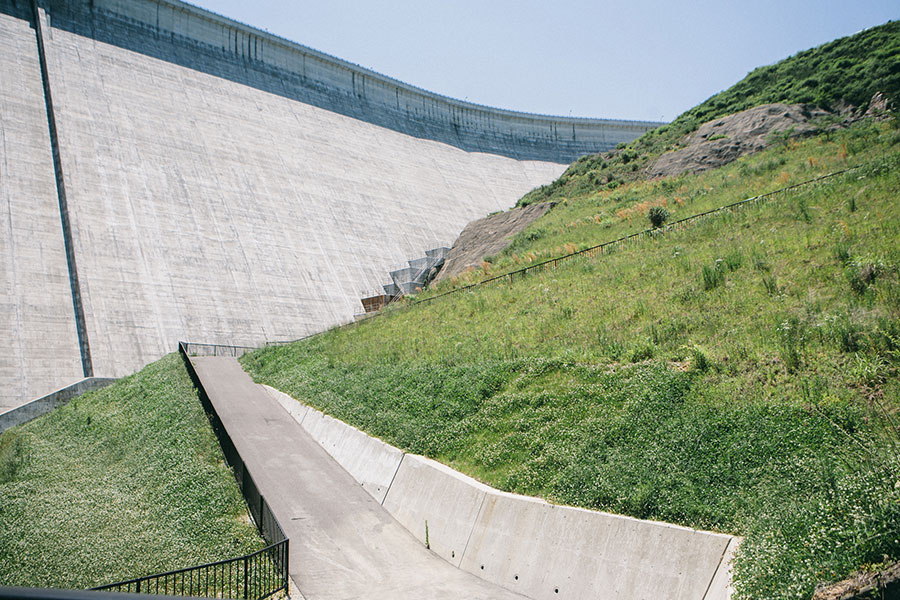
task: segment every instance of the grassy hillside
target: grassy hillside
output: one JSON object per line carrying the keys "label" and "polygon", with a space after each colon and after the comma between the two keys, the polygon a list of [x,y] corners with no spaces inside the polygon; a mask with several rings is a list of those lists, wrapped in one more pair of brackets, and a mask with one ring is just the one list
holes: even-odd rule
{"label": "grassy hillside", "polygon": [[0,585],[83,588],[236,556],[261,548],[263,542],[247,518],[247,510],[179,356],[172,354],[106,389],[80,396],[65,407],[0,435]]}
{"label": "grassy hillside", "polygon": [[519,201],[519,205],[526,205],[534,202],[570,198],[601,189],[613,189],[625,181],[635,180],[661,153],[681,147],[684,137],[705,122],[766,103],[807,103],[829,110],[836,110],[845,104],[865,108],[873,95],[880,91],[895,102],[900,100],[900,20],[887,23],[797,54],[772,65],[757,68],[738,83],[679,116],[672,123],[658,128],[609,154],[587,156],[577,161],[555,182],[532,191]]}
{"label": "grassy hillside", "polygon": [[511,250],[494,260],[497,270],[646,227],[647,207],[664,203],[680,217],[843,166],[865,164],[860,170],[592,259],[581,259],[514,283],[452,295],[431,304],[401,310],[289,346],[267,348],[241,359],[254,377],[401,447],[431,456],[502,489],[541,496],[559,502],[744,535],[746,539],[735,568],[739,598],[808,598],[817,582],[838,579],[860,567],[900,556],[900,477],[896,413],[900,405],[900,229],[898,132],[888,125],[861,124],[847,131],[774,148],[715,172],[652,183],[639,182],[570,199],[524,233]]}

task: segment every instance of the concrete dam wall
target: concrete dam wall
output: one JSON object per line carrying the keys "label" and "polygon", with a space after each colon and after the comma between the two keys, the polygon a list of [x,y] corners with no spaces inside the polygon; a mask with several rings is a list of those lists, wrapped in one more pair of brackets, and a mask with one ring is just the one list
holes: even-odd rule
{"label": "concrete dam wall", "polygon": [[4,354],[0,360],[0,411],[89,376],[121,377],[175,349],[178,338],[251,345],[300,337],[352,319],[362,309],[358,299],[379,289],[388,271],[433,247],[451,243],[468,221],[509,206],[531,188],[552,181],[572,158],[635,138],[656,123],[557,118],[502,111],[441,97],[191,6],[168,0],[83,0],[41,2],[0,0],[0,239],[0,297]]}

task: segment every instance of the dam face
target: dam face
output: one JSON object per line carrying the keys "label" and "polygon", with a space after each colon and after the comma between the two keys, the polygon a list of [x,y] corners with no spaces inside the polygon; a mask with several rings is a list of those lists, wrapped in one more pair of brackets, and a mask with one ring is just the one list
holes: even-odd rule
{"label": "dam face", "polygon": [[124,377],[175,348],[179,339],[250,345],[297,338],[349,320],[362,309],[358,299],[378,291],[388,272],[432,247],[450,244],[469,221],[512,205],[522,194],[557,177],[572,159],[634,138],[658,123],[546,117],[488,108],[441,97],[197,8],[170,0],[76,0],[61,2],[0,0],[0,302],[3,306],[0,329],[5,352],[0,362],[0,411],[87,376]]}

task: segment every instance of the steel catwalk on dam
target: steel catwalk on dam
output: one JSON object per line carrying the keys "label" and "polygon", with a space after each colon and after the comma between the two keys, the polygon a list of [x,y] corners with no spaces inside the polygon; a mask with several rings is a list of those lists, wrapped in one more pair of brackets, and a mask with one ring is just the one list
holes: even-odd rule
{"label": "steel catwalk on dam", "polygon": [[4,354],[0,364],[0,411],[89,376],[122,377],[175,349],[178,338],[253,345],[300,337],[352,319],[361,309],[359,298],[379,289],[388,272],[433,247],[451,243],[468,221],[510,206],[526,191],[557,178],[571,159],[638,136],[656,123],[557,118],[502,111],[443,98],[180,2],[147,0],[43,2],[0,0],[0,199],[3,203],[0,281]]}

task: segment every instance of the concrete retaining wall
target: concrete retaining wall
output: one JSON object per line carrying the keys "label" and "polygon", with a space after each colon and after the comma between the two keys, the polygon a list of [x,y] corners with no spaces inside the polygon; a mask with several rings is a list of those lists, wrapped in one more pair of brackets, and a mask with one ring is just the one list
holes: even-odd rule
{"label": "concrete retaining wall", "polygon": [[298,422],[316,441],[320,443],[365,490],[382,504],[403,457],[403,452],[344,423],[300,403],[278,390],[265,386],[267,390]]}
{"label": "concrete retaining wall", "polygon": [[0,413],[0,435],[9,428],[23,424],[48,413],[87,392],[101,389],[115,382],[117,379],[97,377],[84,379],[20,406]]}
{"label": "concrete retaining wall", "polygon": [[268,386],[268,391],[364,487],[421,542],[452,564],[477,576],[536,600],[595,598],[725,600],[730,597],[730,564],[740,539],[726,535],[606,513],[550,504],[539,499],[501,492],[425,457],[407,454],[307,406]]}

